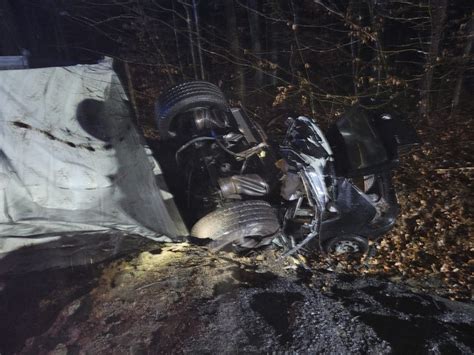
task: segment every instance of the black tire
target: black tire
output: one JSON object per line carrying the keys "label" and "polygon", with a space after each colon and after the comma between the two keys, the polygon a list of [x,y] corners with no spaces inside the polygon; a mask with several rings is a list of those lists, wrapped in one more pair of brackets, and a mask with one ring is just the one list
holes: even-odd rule
{"label": "black tire", "polygon": [[349,254],[365,254],[369,249],[368,240],[366,237],[350,234],[341,236],[335,237],[327,241],[323,244],[323,248],[325,253],[334,255]]}
{"label": "black tire", "polygon": [[208,214],[199,220],[193,227],[191,231],[192,236],[198,238],[206,238],[214,240],[210,246],[216,249],[219,249],[229,244],[233,244],[243,248],[253,248],[268,244],[278,231],[280,227],[278,219],[274,210],[269,203],[259,200],[250,200],[231,203]]}
{"label": "black tire", "polygon": [[203,81],[193,81],[180,84],[173,87],[161,94],[156,104],[155,112],[159,132],[162,139],[168,139],[174,137],[174,132],[170,131],[170,124],[175,117],[181,114],[196,108],[208,108],[214,110],[218,109],[224,111],[228,110],[228,104],[222,92],[218,87],[211,83]]}

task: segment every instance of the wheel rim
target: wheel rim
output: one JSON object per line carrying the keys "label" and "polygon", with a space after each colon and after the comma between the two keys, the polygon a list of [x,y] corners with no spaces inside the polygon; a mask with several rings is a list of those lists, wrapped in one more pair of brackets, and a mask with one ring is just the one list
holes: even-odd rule
{"label": "wheel rim", "polygon": [[335,255],[339,255],[351,253],[357,253],[361,251],[361,249],[358,243],[354,241],[348,240],[337,241],[333,246],[332,249]]}
{"label": "wheel rim", "polygon": [[[194,120],[195,124],[198,129],[203,128],[208,123],[204,121],[213,121],[216,119],[210,116],[212,111],[218,109],[218,106],[209,105],[207,106],[199,106],[190,108],[176,115],[170,120],[168,128],[168,133],[169,137],[173,138],[177,136],[176,127],[174,125],[179,116],[183,114],[192,114],[192,120]],[[226,122],[218,122],[224,127],[226,124]]]}
{"label": "wheel rim", "polygon": [[180,115],[187,114],[191,114],[192,112],[193,118],[194,121],[195,117],[195,113],[202,110],[208,110],[211,108],[202,106],[197,106],[199,107],[194,107],[181,112],[173,117],[170,121],[168,127],[168,133],[169,137],[174,138],[177,136],[177,132],[174,130],[178,127],[174,126],[176,123],[176,121]]}

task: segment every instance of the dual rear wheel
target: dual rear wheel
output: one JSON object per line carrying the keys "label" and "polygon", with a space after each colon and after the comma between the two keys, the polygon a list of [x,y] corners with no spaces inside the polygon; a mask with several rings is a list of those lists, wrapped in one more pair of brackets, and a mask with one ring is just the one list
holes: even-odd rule
{"label": "dual rear wheel", "polygon": [[[267,202],[260,200],[247,200],[228,203],[203,217],[194,224],[191,231],[191,235],[196,238],[211,239],[211,246],[216,249],[220,249],[230,244],[246,249],[255,248],[271,243],[280,226],[275,210]],[[188,113],[192,113],[201,110],[227,112],[229,108],[223,93],[218,87],[208,82],[199,81],[185,83],[172,87],[161,95],[156,105],[156,119],[161,139],[173,139],[177,134],[175,127],[179,126],[177,121]]]}

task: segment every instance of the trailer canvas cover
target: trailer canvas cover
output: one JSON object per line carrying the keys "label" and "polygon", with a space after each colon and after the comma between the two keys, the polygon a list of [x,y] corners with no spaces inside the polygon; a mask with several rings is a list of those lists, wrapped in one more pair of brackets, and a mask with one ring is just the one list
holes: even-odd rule
{"label": "trailer canvas cover", "polygon": [[[44,266],[58,266],[88,262],[94,258],[99,258],[97,250],[106,242],[110,249],[117,249],[117,240],[123,241],[125,235],[137,235],[163,240],[187,234],[178,214],[173,213],[172,195],[159,188],[160,169],[131,122],[131,116],[126,96],[117,76],[112,69],[111,60],[106,60],[100,64],[52,68],[0,71],[0,274],[16,268],[40,268]],[[74,250],[54,260],[36,260],[32,265],[10,256],[20,254],[31,244],[54,251],[55,257],[61,249]],[[76,248],[92,247],[95,253],[78,256]]]}

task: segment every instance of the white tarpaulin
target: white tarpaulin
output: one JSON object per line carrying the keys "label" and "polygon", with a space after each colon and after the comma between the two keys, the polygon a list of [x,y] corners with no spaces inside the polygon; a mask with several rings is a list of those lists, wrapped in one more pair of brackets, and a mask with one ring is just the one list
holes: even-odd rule
{"label": "white tarpaulin", "polygon": [[175,209],[168,208],[171,196],[157,186],[157,177],[160,173],[159,167],[142,143],[142,139],[132,124],[128,103],[122,87],[109,62],[98,64],[56,68],[0,71],[0,258],[24,246],[40,243],[48,243],[81,235],[85,238],[91,234],[134,234],[152,238],[173,237],[187,233]]}

